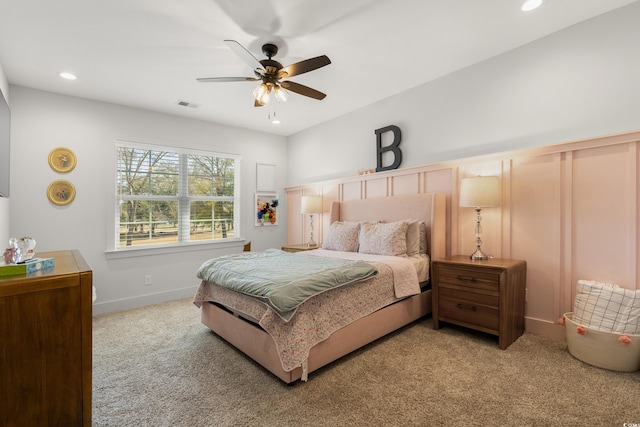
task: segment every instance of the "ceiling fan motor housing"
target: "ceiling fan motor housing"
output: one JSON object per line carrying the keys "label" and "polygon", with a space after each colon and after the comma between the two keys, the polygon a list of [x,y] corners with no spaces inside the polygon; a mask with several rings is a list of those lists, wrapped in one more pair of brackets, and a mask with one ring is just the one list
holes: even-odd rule
{"label": "ceiling fan motor housing", "polygon": [[[276,77],[279,70],[283,68],[282,64],[274,60],[268,59],[258,61],[262,64],[265,70],[264,76],[269,76]],[[256,72],[256,76],[260,77],[260,73]]]}
{"label": "ceiling fan motor housing", "polygon": [[267,43],[262,46],[262,53],[270,59],[277,54],[278,50],[278,48],[275,44],[269,43]]}

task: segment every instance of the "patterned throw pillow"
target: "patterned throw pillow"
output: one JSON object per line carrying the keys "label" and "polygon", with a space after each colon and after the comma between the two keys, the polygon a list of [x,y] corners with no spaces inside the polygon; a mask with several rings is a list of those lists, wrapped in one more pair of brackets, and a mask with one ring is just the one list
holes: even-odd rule
{"label": "patterned throw pillow", "polygon": [[419,223],[420,243],[419,242],[420,247],[419,252],[422,254],[427,254],[428,252],[428,246],[426,232],[426,225],[424,221],[420,221]]}
{"label": "patterned throw pillow", "polygon": [[574,305],[573,321],[578,324],[602,331],[617,333],[625,333],[635,335],[640,334],[640,290],[636,291],[619,287],[614,284],[584,280],[578,280]]}
{"label": "patterned throw pillow", "polygon": [[358,252],[363,253],[380,255],[407,256],[407,246],[406,237],[408,226],[408,221],[398,221],[390,223],[378,223],[374,224],[368,223],[362,223],[359,236],[359,247]]}
{"label": "patterned throw pillow", "polygon": [[338,222],[338,221],[331,224],[323,241],[322,248],[328,250],[351,252],[358,252],[358,239],[360,227],[360,223],[356,222]]}
{"label": "patterned throw pillow", "polygon": [[416,220],[408,220],[408,226],[406,238],[407,251],[406,252],[408,256],[417,255],[420,251],[420,231],[419,222]]}

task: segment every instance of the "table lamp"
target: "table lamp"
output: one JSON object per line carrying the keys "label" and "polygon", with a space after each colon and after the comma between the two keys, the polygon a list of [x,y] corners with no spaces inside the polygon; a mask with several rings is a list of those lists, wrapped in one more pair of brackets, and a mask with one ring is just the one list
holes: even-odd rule
{"label": "table lamp", "polygon": [[307,247],[314,247],[318,245],[313,239],[313,215],[322,212],[322,196],[315,196],[302,196],[301,201],[301,213],[306,214],[310,214],[310,239],[307,243]]}
{"label": "table lamp", "polygon": [[481,249],[481,207],[491,207],[499,205],[500,199],[500,188],[499,177],[495,176],[477,176],[479,177],[466,178],[462,179],[460,188],[459,207],[474,207],[476,211],[476,226],[475,230],[476,238],[476,251],[469,257],[473,260],[485,260],[489,257],[483,253]]}

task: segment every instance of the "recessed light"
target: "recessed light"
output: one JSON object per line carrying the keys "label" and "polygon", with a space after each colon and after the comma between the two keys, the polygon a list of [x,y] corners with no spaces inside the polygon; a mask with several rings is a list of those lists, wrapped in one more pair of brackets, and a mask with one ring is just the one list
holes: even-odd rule
{"label": "recessed light", "polygon": [[76,80],[77,78],[77,76],[71,73],[67,72],[62,72],[58,75],[63,78],[69,80]]}
{"label": "recessed light", "polygon": [[542,4],[542,0],[528,0],[522,5],[521,10],[524,11],[529,11],[533,10],[537,8]]}

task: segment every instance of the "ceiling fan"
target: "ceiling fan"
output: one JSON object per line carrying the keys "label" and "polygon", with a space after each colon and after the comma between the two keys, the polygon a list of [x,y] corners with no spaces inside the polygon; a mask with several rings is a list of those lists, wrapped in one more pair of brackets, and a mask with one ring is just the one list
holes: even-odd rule
{"label": "ceiling fan", "polygon": [[224,40],[225,44],[230,48],[253,69],[256,77],[221,77],[197,78],[197,82],[224,82],[247,81],[259,81],[263,82],[254,90],[255,101],[254,106],[259,107],[267,104],[272,93],[278,101],[282,102],[286,100],[286,93],[284,89],[315,99],[321,100],[325,98],[326,94],[301,84],[283,79],[306,73],[330,64],[330,59],[325,55],[312,58],[295,63],[285,67],[280,63],[272,59],[278,52],[278,48],[275,44],[267,43],[262,46],[262,52],[268,59],[257,60],[248,50],[235,40]]}

